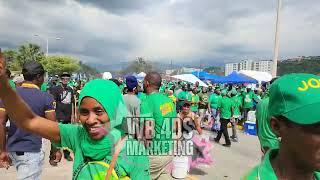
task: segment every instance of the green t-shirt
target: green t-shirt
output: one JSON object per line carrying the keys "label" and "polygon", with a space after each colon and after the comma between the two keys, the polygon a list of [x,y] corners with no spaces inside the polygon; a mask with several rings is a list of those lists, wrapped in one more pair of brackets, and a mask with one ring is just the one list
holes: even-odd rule
{"label": "green t-shirt", "polygon": [[[241,180],[276,180],[278,179],[274,170],[272,166],[270,161],[272,157],[275,157],[278,153],[279,150],[277,149],[270,149],[266,154],[262,162],[257,166],[252,169],[248,174],[241,178]],[[316,180],[320,180],[320,173],[318,172],[314,172],[314,175]]]}
{"label": "green t-shirt", "polygon": [[147,96],[146,94],[141,92],[138,97],[139,97],[139,98],[141,102],[145,100]]}
{"label": "green t-shirt", "polygon": [[16,86],[14,82],[12,82],[14,81],[10,79],[9,82],[9,84],[12,89],[16,89]]}
{"label": "green t-shirt", "polygon": [[199,109],[207,109],[208,107],[209,97],[208,93],[201,93],[203,92],[199,93],[200,102],[199,107]]}
{"label": "green t-shirt", "polygon": [[254,104],[253,105],[253,100],[254,94],[251,90],[249,93],[244,93],[244,108],[252,108]]}
{"label": "green t-shirt", "polygon": [[187,100],[188,98],[188,94],[190,94],[186,91],[181,91],[178,95],[178,99],[181,100]]}
{"label": "green t-shirt", "polygon": [[189,92],[185,91],[181,91],[178,95],[178,106],[181,106],[182,107],[184,103],[184,100],[188,100],[190,96],[189,97]]}
{"label": "green t-shirt", "polygon": [[226,97],[221,97],[223,98],[219,101],[218,106],[218,107],[221,111],[220,117],[224,119],[230,119],[232,115],[232,109],[233,105],[232,104],[232,100],[230,98]]}
{"label": "green t-shirt", "polygon": [[256,112],[256,116],[258,127],[258,135],[260,143],[262,147],[268,147],[271,149],[275,148],[279,148],[279,142],[276,135],[273,132],[270,126],[270,116],[268,110],[269,98],[264,98],[257,106]]}
{"label": "green t-shirt", "polygon": [[76,86],[76,82],[74,81],[69,81],[68,84],[68,86],[74,88]]}
{"label": "green t-shirt", "polygon": [[159,89],[160,94],[161,93],[165,93],[166,87],[167,86],[161,86]]}
{"label": "green t-shirt", "polygon": [[44,82],[41,86],[41,88],[40,88],[42,92],[46,92],[48,87],[48,83]]}
{"label": "green t-shirt", "polygon": [[[154,123],[154,136],[152,140],[155,143],[162,141],[172,141],[172,129],[174,120],[177,116],[176,109],[174,104],[171,99],[164,95],[160,93],[153,93],[149,95],[148,94],[145,100],[146,101],[142,101],[140,106],[141,116],[145,120],[153,121]],[[161,152],[168,152],[173,147],[169,144],[165,144],[167,145],[161,146]]]}
{"label": "green t-shirt", "polygon": [[240,96],[234,96],[230,99],[232,99],[233,109],[234,109],[233,114],[235,116],[239,116],[241,115],[241,111],[240,111],[242,104],[242,102]]}
{"label": "green t-shirt", "polygon": [[260,102],[262,98],[261,97],[261,96],[254,93],[253,96],[253,100],[258,103]]}
{"label": "green t-shirt", "polygon": [[199,95],[197,94],[193,94],[193,93],[189,96],[189,100],[191,103],[190,110],[194,112],[197,112],[198,110],[199,105],[198,104],[200,100]]}
{"label": "green t-shirt", "polygon": [[217,109],[218,107],[219,100],[221,99],[221,96],[216,95],[218,94],[212,93],[210,97],[209,98],[210,107],[213,109]]}
{"label": "green t-shirt", "polygon": [[[123,172],[132,179],[140,180],[141,179],[150,180],[149,167],[149,160],[147,156],[132,156],[126,155],[127,143],[125,142],[121,151],[117,159],[115,168],[119,172]],[[74,152],[73,173],[83,164],[84,160],[83,151],[80,144],[82,139],[86,135],[85,130],[82,126],[70,124],[59,124],[60,134],[61,141],[60,142],[59,147],[64,147],[68,148]],[[89,172],[80,172],[89,176],[84,179],[101,179],[102,174],[106,172],[97,171],[95,172],[91,171]],[[107,156],[106,159],[111,162],[112,156]],[[133,141],[131,138],[130,140],[127,141]],[[82,177],[77,179],[83,179]]]}

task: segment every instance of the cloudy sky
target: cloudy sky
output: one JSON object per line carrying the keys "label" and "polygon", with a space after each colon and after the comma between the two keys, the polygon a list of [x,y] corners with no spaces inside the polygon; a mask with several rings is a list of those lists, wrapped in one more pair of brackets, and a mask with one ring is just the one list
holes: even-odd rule
{"label": "cloudy sky", "polygon": [[[37,34],[44,38],[49,36],[49,54],[66,54],[75,56],[84,61],[107,64],[132,60],[140,56],[155,61],[169,62],[171,59],[177,64],[184,62],[210,61],[214,64],[239,60],[248,58],[257,59],[271,59],[273,55],[273,49],[277,0],[272,0],[53,0],[0,0],[0,48],[16,48],[19,44],[31,42],[40,44],[45,49],[45,40],[33,35]],[[282,58],[304,55],[320,55],[320,0],[283,0],[283,5],[281,17],[280,54]],[[58,42],[55,37],[62,37]]]}

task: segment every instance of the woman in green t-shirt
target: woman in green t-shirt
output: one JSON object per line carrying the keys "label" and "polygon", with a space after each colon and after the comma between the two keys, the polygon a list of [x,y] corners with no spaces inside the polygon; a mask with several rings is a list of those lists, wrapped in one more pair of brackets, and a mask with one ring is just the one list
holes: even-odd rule
{"label": "woman in green t-shirt", "polygon": [[[110,179],[150,179],[149,166],[149,161],[147,156],[128,156],[125,154],[128,143],[133,144],[138,141],[130,137],[127,137],[124,128],[122,128],[123,120],[126,116],[126,108],[120,91],[116,84],[107,80],[98,79],[87,83],[80,93],[79,102],[79,120],[82,125],[70,124],[60,124],[41,117],[33,113],[18,95],[10,87],[5,77],[0,73],[0,81],[2,86],[0,89],[0,96],[10,117],[11,117],[16,125],[23,129],[48,139],[57,144],[70,149],[74,152],[73,179],[105,179],[107,170],[111,164],[111,160],[114,154],[113,149],[121,149],[118,156],[113,170]],[[139,146],[141,149],[143,146]],[[123,144],[123,146],[118,145]]]}

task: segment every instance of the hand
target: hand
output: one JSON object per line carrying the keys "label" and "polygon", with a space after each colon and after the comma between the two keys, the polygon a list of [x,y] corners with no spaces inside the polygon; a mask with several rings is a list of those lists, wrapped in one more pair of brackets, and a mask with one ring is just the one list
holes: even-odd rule
{"label": "hand", "polygon": [[10,166],[12,162],[11,161],[10,157],[9,157],[7,152],[1,152],[0,155],[0,168],[4,168],[8,169]]}

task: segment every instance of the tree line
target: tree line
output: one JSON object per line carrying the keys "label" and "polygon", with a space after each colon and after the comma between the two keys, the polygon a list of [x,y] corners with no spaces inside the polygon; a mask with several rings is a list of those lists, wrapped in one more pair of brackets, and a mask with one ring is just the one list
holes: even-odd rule
{"label": "tree line", "polygon": [[63,72],[75,73],[80,72],[90,76],[99,74],[97,70],[83,63],[77,59],[73,57],[64,55],[54,55],[46,56],[39,45],[35,44],[24,44],[15,49],[8,49],[3,51],[4,56],[7,62],[7,68],[12,71],[22,72],[21,71],[24,63],[30,61],[37,61],[41,63],[44,67],[46,71],[50,75],[60,74]]}

